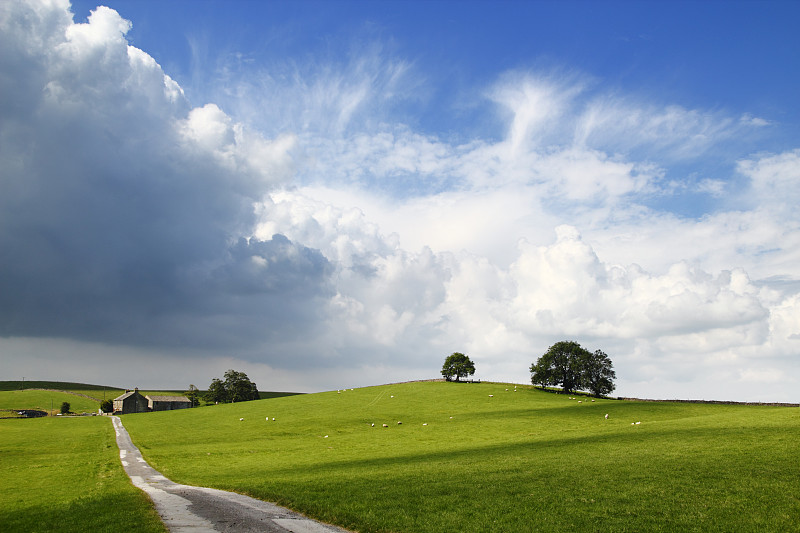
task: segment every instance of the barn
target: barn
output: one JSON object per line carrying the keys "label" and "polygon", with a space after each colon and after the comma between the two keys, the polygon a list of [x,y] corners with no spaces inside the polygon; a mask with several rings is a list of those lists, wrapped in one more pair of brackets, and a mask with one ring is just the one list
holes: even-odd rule
{"label": "barn", "polygon": [[123,414],[143,412],[147,412],[149,409],[147,398],[139,393],[137,387],[132,391],[128,390],[123,394],[113,400],[113,410],[115,414]]}
{"label": "barn", "polygon": [[163,411],[190,408],[191,407],[191,403],[189,399],[183,396],[171,396],[149,395],[144,397],[148,400],[148,406],[151,411]]}

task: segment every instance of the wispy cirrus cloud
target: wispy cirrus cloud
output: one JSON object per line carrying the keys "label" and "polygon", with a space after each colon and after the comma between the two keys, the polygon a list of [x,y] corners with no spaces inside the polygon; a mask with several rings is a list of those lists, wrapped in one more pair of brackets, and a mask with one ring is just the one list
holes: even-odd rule
{"label": "wispy cirrus cloud", "polygon": [[[188,356],[216,364],[245,365],[262,375],[319,388],[356,374],[369,383],[435,375],[444,352],[467,350],[488,378],[524,381],[531,360],[554,341],[572,337],[613,354],[624,394],[696,395],[699,389],[723,398],[743,394],[730,384],[771,380],[773,368],[793,369],[800,328],[798,310],[798,219],[793,210],[800,157],[796,150],[768,153],[736,152],[738,140],[765,126],[766,119],[653,101],[604,89],[602,80],[577,75],[514,70],[461,94],[482,95],[470,104],[502,129],[468,135],[448,133],[447,109],[440,110],[441,129],[424,128],[413,103],[426,103],[427,81],[414,62],[376,46],[357,48],[344,60],[294,58],[257,67],[228,54],[208,94],[220,98],[195,104],[153,58],[127,41],[130,24],[111,9],[98,8],[85,24],[75,24],[64,3],[12,2],[0,6],[2,92],[0,230],[0,312],[4,345],[20,353],[53,349],[61,338],[64,354],[87,349],[95,362],[102,346],[123,357],[156,353],[174,369]],[[711,152],[727,154],[721,175],[681,174]],[[676,206],[688,193],[714,199],[716,207],[685,217]],[[788,399],[792,382],[776,382],[769,392]]]}

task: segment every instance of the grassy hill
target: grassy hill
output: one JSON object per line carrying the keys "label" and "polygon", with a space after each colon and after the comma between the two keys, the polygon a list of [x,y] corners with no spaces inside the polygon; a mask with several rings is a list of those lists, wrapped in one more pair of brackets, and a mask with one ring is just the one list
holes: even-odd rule
{"label": "grassy hill", "polygon": [[286,505],[314,517],[360,531],[437,532],[500,531],[797,531],[800,520],[800,408],[574,399],[521,386],[488,384],[433,383],[401,384],[298,396],[173,412],[127,415],[122,420],[149,462],[174,481],[238,491]]}
{"label": "grassy hill", "polygon": [[[65,401],[70,403],[71,411],[75,413],[96,413],[99,407],[99,403],[104,399],[113,399],[123,394],[126,390],[113,387],[80,383],[53,381],[27,381],[0,381],[0,416],[11,416],[18,410],[26,409],[40,410],[50,412],[59,410],[61,403]],[[139,390],[142,395],[183,395],[185,391],[181,390],[160,391],[156,390]],[[294,395],[298,393],[284,392],[259,391],[261,399],[267,399]]]}

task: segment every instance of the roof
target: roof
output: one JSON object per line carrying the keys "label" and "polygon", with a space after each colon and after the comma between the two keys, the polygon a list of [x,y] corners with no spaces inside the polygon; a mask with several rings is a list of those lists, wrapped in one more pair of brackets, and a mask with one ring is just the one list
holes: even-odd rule
{"label": "roof", "polygon": [[190,401],[189,399],[183,396],[167,396],[155,395],[151,396],[144,396],[149,400],[153,401],[166,402],[184,402],[189,403]]}
{"label": "roof", "polygon": [[116,398],[114,398],[114,401],[123,400],[135,394],[139,394],[137,390],[133,390],[135,391],[129,391],[121,395]]}

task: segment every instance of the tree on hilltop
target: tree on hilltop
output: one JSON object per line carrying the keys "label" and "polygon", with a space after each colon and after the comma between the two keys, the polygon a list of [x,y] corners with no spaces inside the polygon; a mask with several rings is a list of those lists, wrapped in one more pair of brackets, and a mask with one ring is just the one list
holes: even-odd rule
{"label": "tree on hilltop", "polygon": [[225,381],[225,387],[228,392],[230,402],[239,402],[243,401],[256,400],[260,398],[256,384],[250,381],[245,372],[238,372],[231,369],[224,373]]}
{"label": "tree on hilltop", "polygon": [[593,353],[584,356],[581,364],[583,371],[582,388],[588,390],[594,395],[603,396],[608,394],[616,388],[613,381],[616,377],[612,362],[608,356],[603,351],[598,349]]}
{"label": "tree on hilltop", "polygon": [[530,367],[531,377],[531,382],[542,387],[559,386],[566,392],[572,392],[576,390],[588,390],[597,395],[606,395],[615,389],[613,381],[616,377],[611,360],[603,351],[597,350],[593,353],[587,350],[575,341],[561,341],[552,346]]}
{"label": "tree on hilltop", "polygon": [[247,401],[260,399],[257,387],[255,383],[251,382],[246,373],[237,371],[230,369],[224,373],[224,381],[218,378],[213,378],[207,392],[205,393],[204,398],[208,403],[226,403]]}
{"label": "tree on hilltop", "polygon": [[455,376],[455,381],[460,381],[460,378],[475,374],[475,364],[464,354],[459,352],[455,352],[446,358],[441,371],[442,376],[448,381],[452,381]]}

